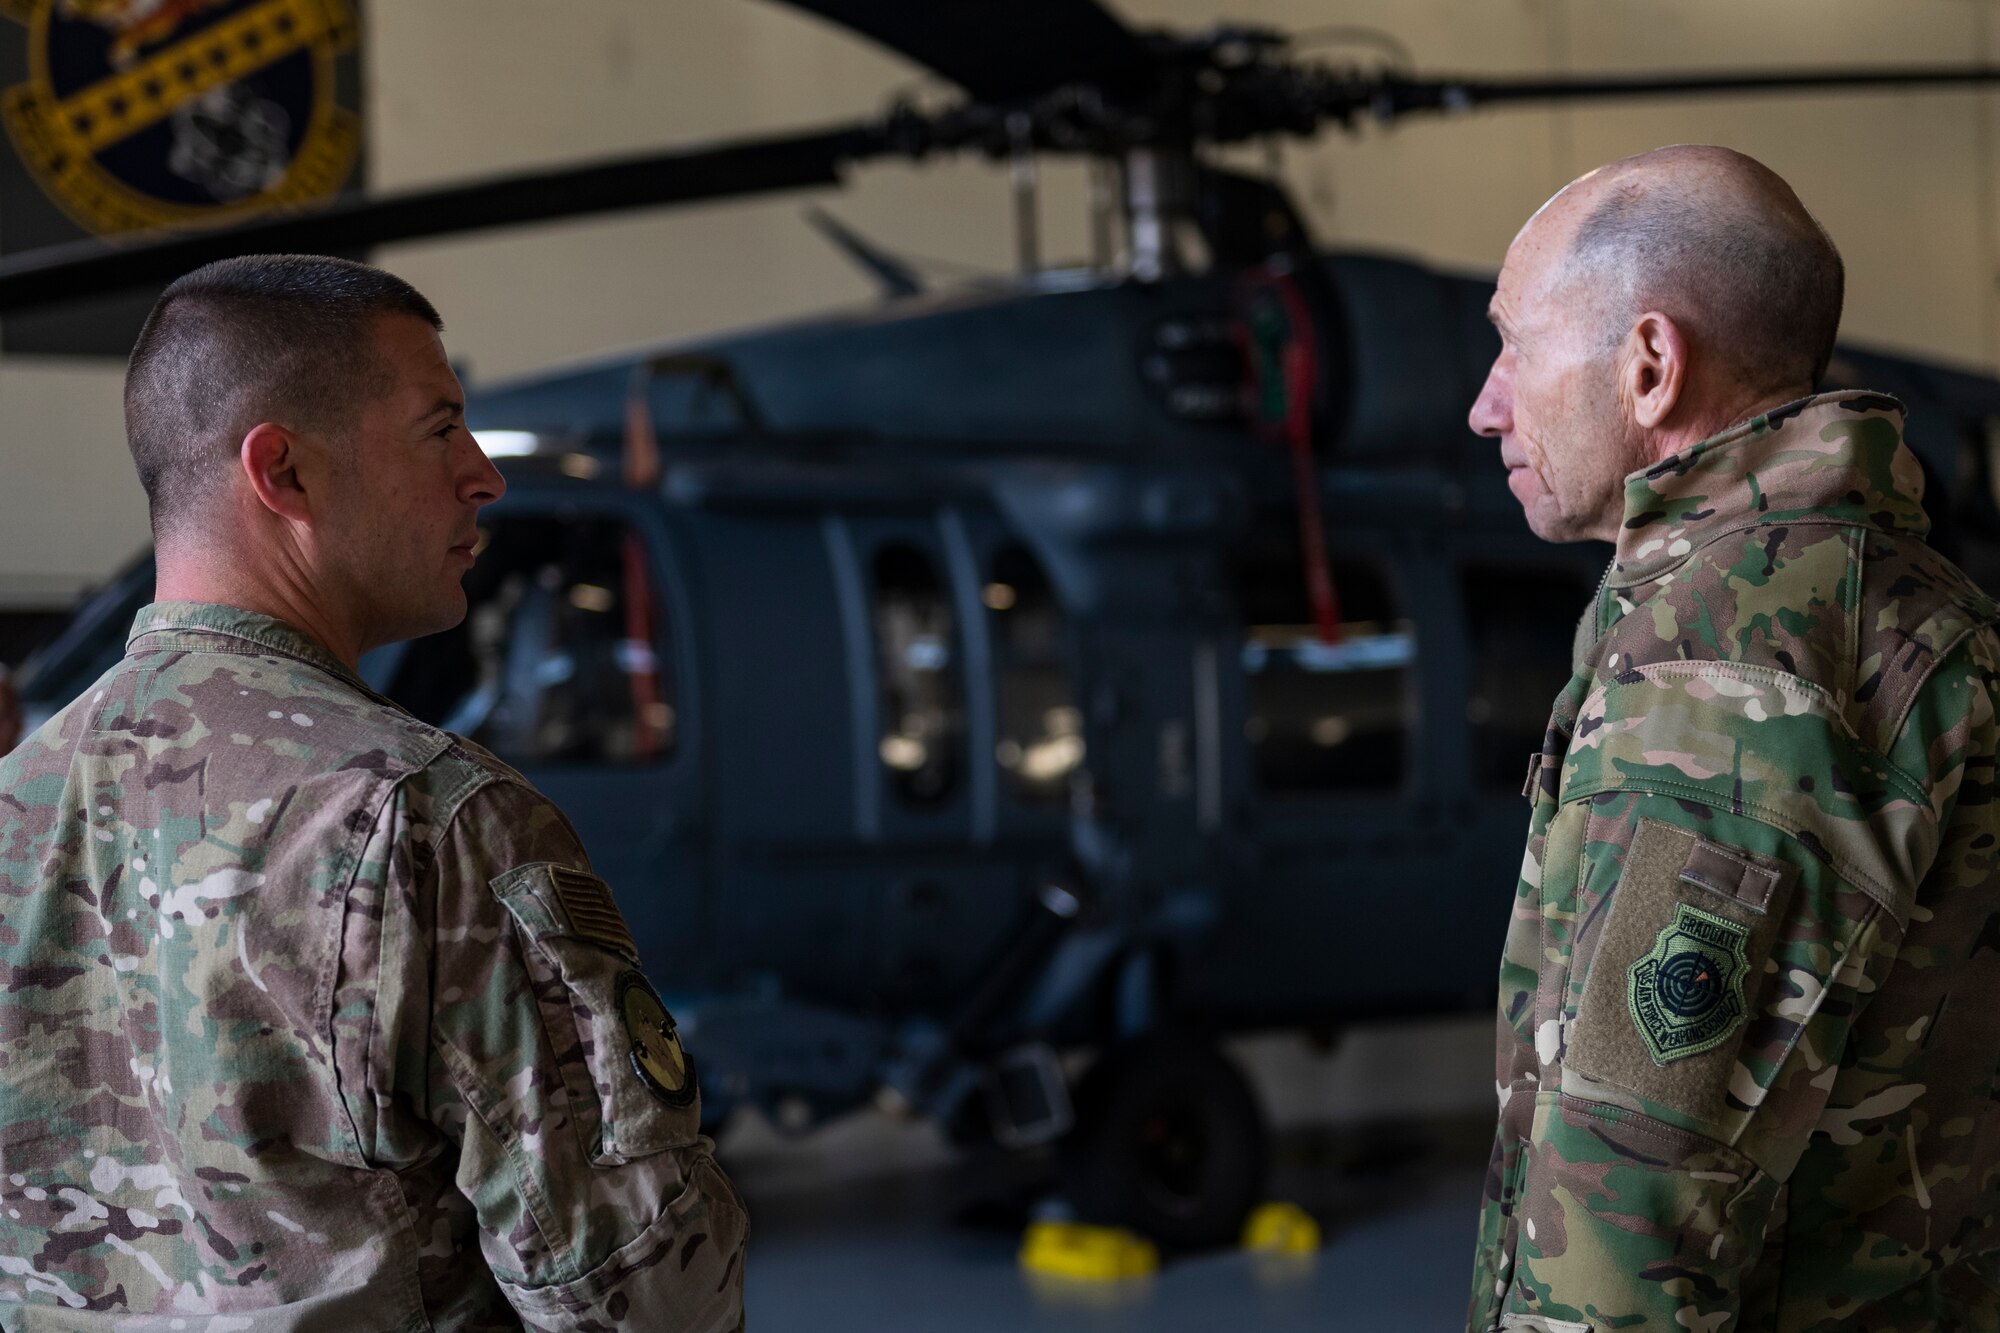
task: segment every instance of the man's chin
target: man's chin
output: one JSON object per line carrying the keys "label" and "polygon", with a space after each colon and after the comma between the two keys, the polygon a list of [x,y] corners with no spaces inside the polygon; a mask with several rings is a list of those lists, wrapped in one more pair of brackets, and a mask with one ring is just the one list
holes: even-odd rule
{"label": "man's chin", "polygon": [[407,608],[386,627],[375,646],[422,638],[455,628],[463,622],[468,612],[468,603],[463,590],[454,583],[449,594],[438,598],[433,604],[418,608]]}
{"label": "man's chin", "polygon": [[1541,540],[1554,544],[1565,544],[1589,540],[1591,535],[1572,519],[1562,513],[1543,494],[1523,504],[1524,515],[1531,532]]}
{"label": "man's chin", "polygon": [[423,631],[424,635],[439,633],[459,626],[466,618],[469,607],[468,600],[461,586],[454,581],[447,596],[441,599],[430,622],[431,627]]}
{"label": "man's chin", "polygon": [[1527,524],[1534,535],[1545,541],[1565,541],[1566,537],[1558,535],[1562,528],[1562,516],[1549,495],[1532,472],[1525,467],[1516,467],[1509,470],[1507,477],[1508,488],[1521,507]]}

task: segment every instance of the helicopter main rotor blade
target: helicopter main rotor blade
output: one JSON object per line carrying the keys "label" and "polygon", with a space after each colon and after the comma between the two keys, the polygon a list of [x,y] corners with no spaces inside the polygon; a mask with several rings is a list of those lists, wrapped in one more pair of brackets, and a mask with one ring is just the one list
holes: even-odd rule
{"label": "helicopter main rotor blade", "polygon": [[1141,38],[1095,0],[783,0],[789,4],[861,34],[912,59],[964,88],[976,101],[1003,104],[1026,100],[1065,85],[1090,85],[1117,99],[1140,96],[1153,82],[1156,60]]}
{"label": "helicopter main rotor blade", "polygon": [[634,208],[678,204],[840,184],[840,166],[886,151],[881,130],[859,125],[802,135],[667,152],[554,171],[521,174],[382,197],[341,199],[322,209],[274,217],[226,230],[176,234],[107,248],[100,241],[82,241],[32,251],[0,261],[0,311],[80,299],[163,282],[216,259],[255,253],[342,253],[385,243]]}
{"label": "helicopter main rotor blade", "polygon": [[1336,115],[1368,110],[1385,119],[1411,111],[1450,110],[1513,103],[1545,103],[1632,98],[1885,89],[1935,89],[2000,83],[2000,67],[1935,67],[1780,70],[1674,75],[1640,74],[1585,75],[1513,80],[1387,77],[1353,83],[1334,91],[1322,109]]}

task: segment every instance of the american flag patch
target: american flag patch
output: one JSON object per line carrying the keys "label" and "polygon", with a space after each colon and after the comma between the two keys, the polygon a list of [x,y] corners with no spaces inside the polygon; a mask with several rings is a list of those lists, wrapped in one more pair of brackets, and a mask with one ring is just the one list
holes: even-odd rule
{"label": "american flag patch", "polygon": [[598,878],[567,867],[550,866],[550,878],[573,935],[606,946],[637,959],[636,944],[606,885]]}

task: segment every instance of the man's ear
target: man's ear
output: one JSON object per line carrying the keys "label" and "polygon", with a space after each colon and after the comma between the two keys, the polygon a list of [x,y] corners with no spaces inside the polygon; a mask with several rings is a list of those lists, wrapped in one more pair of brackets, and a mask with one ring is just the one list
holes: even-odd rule
{"label": "man's ear", "polygon": [[1634,423],[1642,429],[1656,429],[1671,417],[1684,391],[1688,366],[1688,346],[1686,338],[1672,318],[1658,311],[1647,311],[1635,322],[1628,341],[1628,360],[1623,368],[1621,389],[1630,406]]}
{"label": "man's ear", "polygon": [[280,517],[294,521],[305,521],[311,517],[311,505],[301,471],[302,449],[300,438],[286,427],[265,421],[253,427],[243,438],[239,452],[239,463],[253,490],[264,507]]}

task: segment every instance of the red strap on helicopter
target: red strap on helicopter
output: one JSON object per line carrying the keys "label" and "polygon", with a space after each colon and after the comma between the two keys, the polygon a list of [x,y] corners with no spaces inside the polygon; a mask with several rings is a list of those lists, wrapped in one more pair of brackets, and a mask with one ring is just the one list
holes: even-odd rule
{"label": "red strap on helicopter", "polygon": [[1283,346],[1281,363],[1285,392],[1285,413],[1282,428],[1293,466],[1303,573],[1318,635],[1323,643],[1337,643],[1341,636],[1341,617],[1337,591],[1330,571],[1320,498],[1318,471],[1313,451],[1312,410],[1317,371],[1317,352],[1310,312],[1295,277],[1288,272],[1272,272],[1270,282],[1286,312],[1290,335]]}
{"label": "red strap on helicopter", "polygon": [[658,484],[662,471],[658,441],[653,424],[649,400],[653,369],[650,363],[643,363],[634,370],[628,390],[625,418],[625,435],[622,454],[622,478],[626,486],[637,489],[648,489]]}

